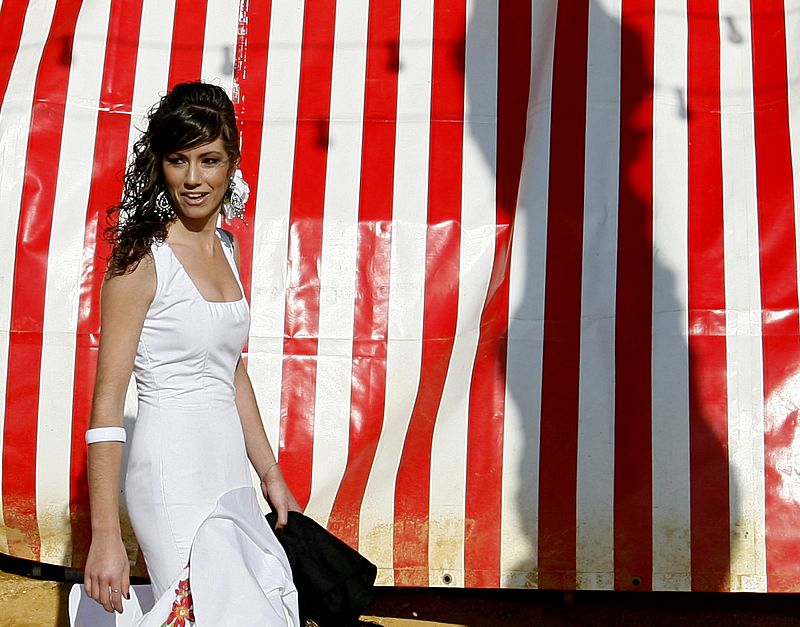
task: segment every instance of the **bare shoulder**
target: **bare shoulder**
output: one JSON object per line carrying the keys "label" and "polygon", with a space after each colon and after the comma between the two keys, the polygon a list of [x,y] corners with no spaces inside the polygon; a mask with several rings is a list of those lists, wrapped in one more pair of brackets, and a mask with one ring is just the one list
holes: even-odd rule
{"label": "bare shoulder", "polygon": [[107,275],[102,287],[101,302],[101,335],[95,389],[95,405],[103,399],[113,398],[115,403],[124,396],[131,373],[139,339],[149,308],[155,296],[157,280],[155,266],[152,256],[148,254],[139,263],[136,268],[127,273],[119,275]]}
{"label": "bare shoulder", "polygon": [[144,256],[133,270],[124,274],[116,275],[107,274],[102,289],[102,299],[103,307],[118,305],[120,306],[146,310],[152,302],[156,291],[157,281],[155,265],[152,255],[148,254]]}

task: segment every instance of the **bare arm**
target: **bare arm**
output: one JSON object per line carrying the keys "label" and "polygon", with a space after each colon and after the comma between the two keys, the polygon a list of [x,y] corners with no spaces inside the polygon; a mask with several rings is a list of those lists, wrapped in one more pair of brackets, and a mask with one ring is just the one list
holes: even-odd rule
{"label": "bare arm", "polygon": [[236,403],[244,434],[248,457],[260,478],[263,477],[274,465],[276,461],[274,453],[266,435],[250,379],[241,359],[236,366],[235,377]]}
{"label": "bare arm", "polygon": [[[122,426],[124,401],[145,316],[154,296],[156,283],[155,270],[150,257],[146,257],[133,272],[125,275],[107,278],[103,286],[101,298],[101,317],[102,331],[90,425],[91,427]],[[122,452],[122,444],[115,442],[99,442],[89,445],[87,455],[87,471],[91,510],[92,540],[85,571],[84,584],[88,595],[102,604],[107,611],[122,610],[119,594],[128,594],[129,563],[121,537],[119,518],[119,480]]]}
{"label": "bare arm", "polygon": [[[277,526],[281,527],[287,523],[288,511],[303,511],[287,486],[266,434],[251,382],[241,358],[237,364],[234,378],[237,410],[239,414],[243,430],[248,457],[261,480],[261,487],[265,497],[278,515]],[[234,239],[234,259],[239,266],[239,253],[238,242]]]}

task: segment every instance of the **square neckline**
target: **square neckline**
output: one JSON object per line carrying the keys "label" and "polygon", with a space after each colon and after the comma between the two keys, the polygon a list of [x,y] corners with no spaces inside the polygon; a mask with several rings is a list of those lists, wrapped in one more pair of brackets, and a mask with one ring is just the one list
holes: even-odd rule
{"label": "square neckline", "polygon": [[175,260],[183,273],[190,283],[198,297],[205,303],[211,305],[227,305],[238,304],[245,300],[244,290],[237,272],[228,253],[225,249],[225,245],[223,241],[220,228],[216,228],[215,233],[218,239],[229,268],[239,288],[241,294],[240,299],[219,301],[209,300],[202,294],[194,280],[185,268],[182,262],[165,238],[164,243]]}

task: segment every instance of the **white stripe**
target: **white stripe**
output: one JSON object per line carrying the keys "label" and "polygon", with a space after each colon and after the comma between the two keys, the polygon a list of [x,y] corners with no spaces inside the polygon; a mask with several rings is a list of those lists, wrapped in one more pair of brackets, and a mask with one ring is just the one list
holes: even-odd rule
{"label": "white stripe", "polygon": [[[162,2],[143,2],[133,90],[127,154],[130,159],[132,145],[146,128],[145,114],[159,99],[166,91],[168,75],[174,13],[174,0]],[[130,400],[135,397],[135,382],[132,375],[129,383],[124,410],[124,419],[128,424],[137,415],[137,405]],[[124,463],[122,469],[123,477],[126,470]]]}
{"label": "white stripe", "polygon": [[[174,0],[168,0],[163,2],[144,2],[142,8],[131,111],[127,153],[129,159],[132,146],[146,127],[145,113],[166,91],[167,86],[174,14]],[[137,413],[138,401],[134,377],[131,375],[128,386],[123,411],[123,424],[129,432],[133,427]],[[125,509],[124,477],[127,469],[128,454],[131,440],[130,438],[123,451],[120,486],[120,502],[123,513]],[[134,542],[134,535],[127,515],[123,514],[120,521],[123,538],[126,542]]]}
{"label": "white stripe", "polygon": [[548,194],[553,51],[557,8],[554,2],[534,2],[532,13],[531,60],[532,65],[525,150],[514,230],[513,252],[510,267],[509,324],[503,462],[501,552],[501,587],[538,587],[538,503],[541,387]]}
{"label": "white stripe", "polygon": [[582,254],[581,338],[576,509],[576,587],[580,589],[614,589],[614,549],[613,508],[614,501],[615,319],[619,166],[620,93],[620,0],[605,0],[590,5],[587,90],[583,249]]}
{"label": "white stripe", "polygon": [[44,314],[41,377],[38,415],[36,483],[37,513],[41,542],[41,561],[56,564],[70,564],[69,545],[63,540],[71,534],[69,511],[70,493],[70,475],[65,470],[70,468],[72,407],[68,399],[72,398],[84,236],[84,229],[91,177],[86,175],[88,164],[92,164],[110,6],[110,0],[98,1],[83,6],[76,25],[72,64],[66,103],[48,259]]}
{"label": "white stripe", "polygon": [[[8,364],[9,337],[16,244],[22,190],[24,182],[31,109],[38,67],[49,30],[56,2],[52,0],[39,2],[36,13],[29,10],[26,14],[16,60],[10,75],[7,90],[0,111],[0,170],[2,177],[0,188],[0,213],[4,227],[0,231],[0,294],[0,364]],[[9,553],[2,510],[0,506],[0,552]],[[5,402],[0,402],[0,452],[3,448]],[[6,399],[7,377],[16,374],[6,372],[0,379],[0,398]],[[3,468],[0,463],[0,489],[2,485]]]}
{"label": "white stripe", "polygon": [[687,213],[688,209],[687,50],[687,21],[685,0],[658,0],[656,4],[653,122],[653,298],[652,395],[652,468],[653,590],[691,590],[689,439],[688,304]]}
{"label": "white stripe", "polygon": [[394,479],[397,475],[404,442],[418,386],[421,354],[422,320],[424,301],[427,189],[429,147],[433,4],[431,0],[420,0],[412,6],[404,2],[401,12],[400,64],[403,69],[398,75],[398,94],[390,284],[386,403],[383,432],[379,441],[372,472],[367,485],[361,512],[359,550],[379,568],[378,583],[385,586],[393,584],[393,553]]}
{"label": "white stripe", "polygon": [[749,8],[747,0],[720,0],[721,56],[721,108],[726,277],[727,364],[729,399],[728,409],[731,518],[731,591],[766,591],[765,504],[762,350],[760,309],[759,242],[755,168],[751,46]]}
{"label": "white stripe", "polygon": [[132,112],[127,155],[131,155],[130,148],[146,125],[143,117],[147,110],[155,104],[166,91],[168,76],[174,13],[174,0],[166,0],[162,2],[143,2],[132,102]]}
{"label": "white stripe", "polygon": [[234,77],[234,67],[237,43],[239,11],[238,3],[227,0],[208,0],[206,18],[201,76],[202,80],[220,85],[231,96]]}
{"label": "white stripe", "polygon": [[464,586],[464,530],[470,380],[480,330],[479,324],[493,264],[495,231],[497,22],[498,16],[497,1],[470,0],[467,5],[464,135],[463,143],[461,237],[457,325],[453,349],[432,440],[429,517],[429,586]]}
{"label": "white stripe", "polygon": [[293,172],[304,4],[302,0],[286,1],[272,3],[266,86],[266,99],[261,147],[256,215],[253,227],[253,268],[251,288],[252,319],[249,340],[248,370],[253,383],[268,438],[277,456],[279,445],[281,384],[283,356],[284,313],[287,264],[288,230]]}
{"label": "white stripe", "polygon": [[364,96],[368,18],[368,0],[363,0],[337,4],[333,63],[328,157],[327,164],[320,278],[319,330],[312,475],[312,496],[305,514],[326,525],[347,462],[350,406],[355,287],[358,240],[358,219]]}

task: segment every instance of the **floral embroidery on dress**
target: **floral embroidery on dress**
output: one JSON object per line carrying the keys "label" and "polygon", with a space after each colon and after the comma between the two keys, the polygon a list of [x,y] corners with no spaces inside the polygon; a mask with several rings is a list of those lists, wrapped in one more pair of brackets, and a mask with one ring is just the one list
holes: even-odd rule
{"label": "floral embroidery on dress", "polygon": [[179,581],[178,586],[175,590],[176,596],[171,612],[165,623],[160,627],[186,627],[187,620],[190,624],[194,624],[194,619],[192,599],[188,578]]}

